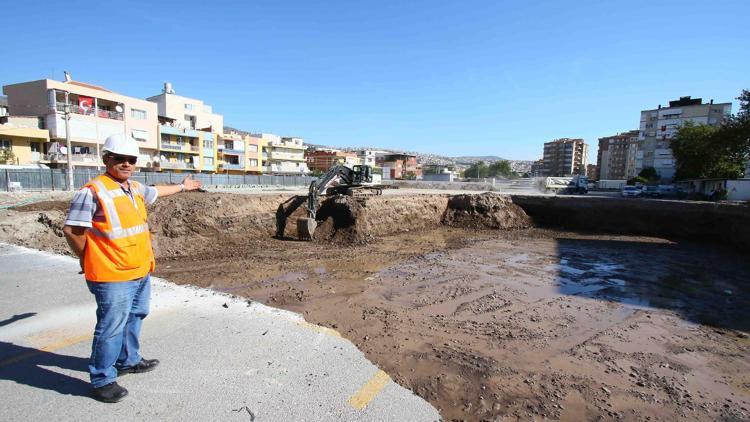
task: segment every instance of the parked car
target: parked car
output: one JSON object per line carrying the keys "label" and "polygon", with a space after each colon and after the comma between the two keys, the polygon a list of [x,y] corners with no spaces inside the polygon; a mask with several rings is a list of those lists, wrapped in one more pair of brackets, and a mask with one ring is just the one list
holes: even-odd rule
{"label": "parked car", "polygon": [[642,186],[641,189],[641,196],[646,197],[656,198],[660,198],[662,196],[662,192],[660,191],[659,186],[653,185],[650,185],[646,186]]}
{"label": "parked car", "polygon": [[621,195],[623,197],[640,197],[642,193],[641,189],[635,186],[627,185],[622,188]]}

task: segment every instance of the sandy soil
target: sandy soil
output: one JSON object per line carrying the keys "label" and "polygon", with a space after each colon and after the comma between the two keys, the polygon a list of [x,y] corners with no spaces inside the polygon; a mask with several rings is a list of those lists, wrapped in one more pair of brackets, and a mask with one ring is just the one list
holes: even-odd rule
{"label": "sandy soil", "polygon": [[[747,280],[750,268],[745,255],[730,250],[647,237],[598,235],[526,228],[523,218],[502,205],[493,212],[518,220],[509,230],[480,230],[467,215],[486,208],[479,199],[461,213],[444,211],[452,199],[444,195],[368,200],[356,230],[369,229],[378,234],[359,242],[307,242],[273,239],[275,212],[284,195],[243,197],[210,193],[163,198],[151,212],[158,257],[157,275],[177,282],[209,287],[305,314],[306,320],[336,329],[401,384],[433,403],[446,420],[558,419],[567,420],[718,420],[747,420],[750,414],[749,295]],[[58,234],[64,214],[64,203],[48,202],[0,212],[0,240],[59,252],[65,246]],[[490,211],[500,202],[490,201]],[[415,218],[412,208],[425,218]],[[497,216],[483,221],[499,222]]]}

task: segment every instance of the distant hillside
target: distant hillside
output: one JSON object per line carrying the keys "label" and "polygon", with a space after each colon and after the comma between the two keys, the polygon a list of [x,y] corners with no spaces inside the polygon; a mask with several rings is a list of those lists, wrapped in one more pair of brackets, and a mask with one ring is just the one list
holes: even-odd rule
{"label": "distant hillside", "polygon": [[464,164],[473,164],[480,161],[487,163],[506,160],[504,158],[497,156],[461,156],[457,157],[452,157],[457,163]]}
{"label": "distant hillside", "polygon": [[[400,153],[413,155],[417,156],[417,160],[421,164],[456,165],[471,165],[483,160],[486,164],[506,159],[498,156],[466,156],[452,157],[434,154],[425,153],[414,151],[397,150],[385,148],[367,146],[361,147],[346,147],[307,143],[306,141],[305,146],[314,148],[337,149],[344,151],[356,151],[365,149],[370,150],[383,151],[391,153]],[[249,135],[253,132],[246,131],[228,126],[224,126],[224,133],[235,132],[242,135]]]}

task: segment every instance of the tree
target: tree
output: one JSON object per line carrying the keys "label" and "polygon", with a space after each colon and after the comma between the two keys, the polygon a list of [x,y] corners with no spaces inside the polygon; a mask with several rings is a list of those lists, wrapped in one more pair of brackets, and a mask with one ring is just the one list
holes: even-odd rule
{"label": "tree", "polygon": [[719,127],[700,124],[696,125],[691,122],[686,122],[678,131],[670,146],[676,161],[675,179],[705,178],[737,178],[743,175],[749,144],[742,145],[741,134],[742,130],[731,123],[725,126]]}
{"label": "tree", "polygon": [[15,164],[15,154],[9,149],[0,149],[0,163],[11,164]]}
{"label": "tree", "polygon": [[740,108],[738,114],[730,117],[719,127],[687,123],[678,129],[677,135],[670,144],[676,161],[676,178],[680,179],[691,178],[735,178],[742,177],[746,163],[750,157],[750,90],[744,89],[737,98],[740,102]]}
{"label": "tree", "polygon": [[470,178],[484,178],[489,177],[489,168],[483,161],[479,161],[468,168],[464,173],[465,177]]}
{"label": "tree", "polygon": [[495,177],[500,176],[508,178],[513,176],[513,172],[510,165],[510,161],[502,160],[493,163],[489,167],[489,177]]}
{"label": "tree", "polygon": [[639,177],[646,180],[647,181],[657,181],[661,178],[660,177],[658,173],[654,167],[645,167],[639,172],[638,177]]}

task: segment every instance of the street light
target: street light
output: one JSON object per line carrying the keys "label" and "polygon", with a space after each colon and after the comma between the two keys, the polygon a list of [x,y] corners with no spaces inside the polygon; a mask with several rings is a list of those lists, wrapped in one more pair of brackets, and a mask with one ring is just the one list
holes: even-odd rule
{"label": "street light", "polygon": [[65,97],[64,116],[65,120],[66,136],[66,148],[68,180],[68,191],[73,191],[74,189],[73,171],[72,156],[72,150],[70,132],[70,113],[69,92],[64,90]]}

